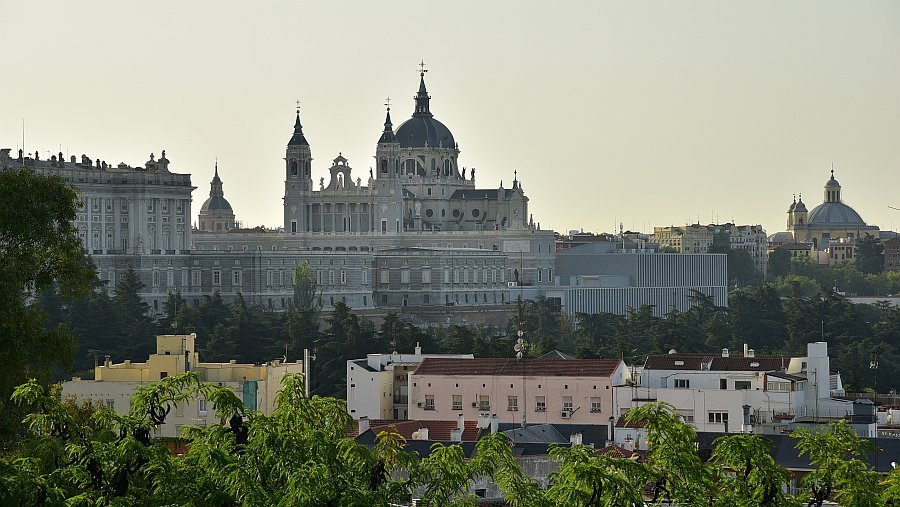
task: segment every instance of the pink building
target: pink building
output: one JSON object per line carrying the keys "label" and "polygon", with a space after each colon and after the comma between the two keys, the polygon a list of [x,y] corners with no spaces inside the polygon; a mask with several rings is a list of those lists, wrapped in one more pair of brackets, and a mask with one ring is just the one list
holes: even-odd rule
{"label": "pink building", "polygon": [[441,420],[454,419],[461,415],[467,420],[496,415],[500,423],[557,424],[607,424],[614,413],[613,386],[624,385],[626,369],[622,360],[598,359],[540,359],[519,361],[515,359],[497,358],[468,359],[456,358],[426,358],[409,376],[409,420]]}

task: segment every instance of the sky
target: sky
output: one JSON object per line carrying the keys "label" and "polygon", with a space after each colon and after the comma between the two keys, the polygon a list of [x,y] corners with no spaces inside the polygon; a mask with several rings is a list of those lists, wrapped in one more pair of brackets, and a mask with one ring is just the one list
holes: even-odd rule
{"label": "sky", "polygon": [[227,197],[244,226],[281,226],[285,146],[292,134],[296,99],[313,155],[313,181],[325,175],[339,152],[365,181],[383,125],[385,98],[390,95],[395,128],[412,113],[420,60],[425,60],[432,113],[452,131],[460,149],[460,165],[476,168],[478,188],[509,187],[515,170],[530,201],[530,211],[544,229],[612,232],[619,227],[650,232],[654,226],[718,222],[762,224],[769,233],[785,230],[786,210],[796,192],[810,206],[822,202],[823,186],[833,165],[845,202],[883,230],[900,230],[900,180],[900,1],[779,1],[509,1],[234,1],[0,0],[0,147],[20,148],[24,120],[26,152],[70,154],[138,166],[165,148],[171,171],[192,174],[194,214],[208,195],[216,159]]}

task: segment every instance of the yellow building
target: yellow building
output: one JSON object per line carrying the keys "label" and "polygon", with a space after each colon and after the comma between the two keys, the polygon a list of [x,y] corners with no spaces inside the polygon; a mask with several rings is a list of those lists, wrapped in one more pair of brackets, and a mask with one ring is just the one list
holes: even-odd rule
{"label": "yellow building", "polygon": [[[77,377],[63,384],[63,396],[71,395],[81,399],[96,399],[121,414],[128,414],[131,398],[138,387],[166,377],[189,371],[196,371],[203,382],[210,382],[233,389],[238,398],[242,400],[246,409],[271,413],[274,408],[275,397],[281,386],[281,381],[286,373],[302,373],[301,362],[289,363],[276,360],[263,364],[241,364],[233,360],[227,363],[201,363],[196,348],[196,334],[184,335],[157,335],[157,351],[144,362],[139,363],[128,360],[115,364],[107,359],[103,365],[95,367],[95,380],[83,380]],[[199,398],[173,407],[164,424],[156,430],[155,436],[173,437],[178,435],[182,425],[203,426],[220,423],[219,418],[205,399]]]}
{"label": "yellow building", "polygon": [[794,201],[789,208],[787,226],[796,243],[812,243],[817,251],[825,251],[835,247],[835,261],[854,259],[852,248],[856,239],[867,234],[879,237],[879,227],[872,225],[868,225],[854,209],[843,202],[840,183],[835,179],[833,169],[830,178],[825,184],[823,203],[808,211],[800,196],[800,201]]}

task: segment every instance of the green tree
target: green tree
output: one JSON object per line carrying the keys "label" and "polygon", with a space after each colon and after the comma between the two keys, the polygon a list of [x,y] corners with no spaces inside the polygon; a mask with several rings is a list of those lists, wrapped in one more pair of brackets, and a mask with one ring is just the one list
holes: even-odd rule
{"label": "green tree", "polygon": [[0,287],[0,437],[17,426],[8,401],[13,388],[28,378],[37,378],[44,382],[52,378],[57,369],[71,366],[77,341],[68,328],[61,324],[48,328],[49,319],[37,298],[43,292],[53,290],[59,293],[64,301],[70,301],[89,291],[96,277],[84,259],[78,234],[73,224],[79,204],[77,193],[60,178],[39,176],[28,170],[0,172]]}
{"label": "green tree", "polygon": [[871,443],[858,437],[855,431],[844,422],[828,425],[825,431],[812,431],[801,428],[794,432],[801,455],[806,454],[815,469],[803,477],[802,484],[809,492],[810,506],[821,507],[825,501],[833,498],[843,505],[848,505],[864,507],[881,505],[877,486],[879,479],[878,473],[873,471],[863,462],[858,459],[873,449]]}
{"label": "green tree", "polygon": [[785,276],[790,273],[791,265],[791,254],[789,250],[775,248],[768,256],[767,268],[769,277],[774,279],[775,278]]}
{"label": "green tree", "polygon": [[781,488],[790,478],[787,470],[777,464],[771,454],[772,443],[765,436],[742,434],[721,436],[716,439],[710,462],[717,468],[719,475],[717,482],[716,505],[741,506],[781,506],[799,505],[799,501],[785,494]]}
{"label": "green tree", "polygon": [[122,340],[118,352],[119,357],[126,359],[145,357],[151,352],[154,342],[154,326],[149,313],[149,306],[140,295],[145,287],[139,275],[130,265],[116,283],[113,300],[121,323]]}
{"label": "green tree", "polygon": [[879,238],[866,233],[865,237],[858,238],[856,242],[856,264],[860,271],[867,274],[873,274],[882,273],[884,268],[884,247]]}
{"label": "green tree", "polygon": [[306,260],[295,265],[292,272],[293,296],[290,307],[286,312],[286,329],[291,341],[291,346],[298,354],[304,349],[312,349],[319,336],[319,320],[321,308],[321,293],[312,269]]}

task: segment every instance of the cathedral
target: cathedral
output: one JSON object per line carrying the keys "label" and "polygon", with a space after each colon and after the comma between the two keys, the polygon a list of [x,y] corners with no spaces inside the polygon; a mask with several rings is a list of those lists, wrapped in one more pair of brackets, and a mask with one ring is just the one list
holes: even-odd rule
{"label": "cathedral", "polygon": [[459,166],[460,147],[451,130],[435,118],[422,70],[411,117],[394,129],[389,107],[382,127],[374,130],[376,165],[365,174],[355,174],[348,160],[339,153],[327,169],[327,176],[314,181],[312,150],[298,112],[285,150],[283,223],[275,227],[241,228],[226,197],[217,165],[207,198],[199,209],[197,227],[191,228],[191,175],[172,172],[164,151],[140,166],[114,165],[82,155],[65,160],[62,153],[45,159],[20,151],[14,158],[8,149],[0,150],[0,170],[30,168],[39,173],[58,175],[77,188],[82,205],[74,224],[109,291],[130,267],[139,273],[145,286],[141,296],[159,313],[169,294],[178,292],[189,304],[200,305],[204,296],[219,292],[227,303],[240,293],[246,302],[279,310],[291,306],[293,265],[308,261],[320,287],[322,306],[327,310],[340,300],[353,308],[500,305],[511,302],[522,286],[552,286],[555,259],[554,234],[532,221],[522,183],[515,174],[509,187],[476,188],[475,170]]}
{"label": "cathedral", "polygon": [[823,202],[809,211],[801,196],[799,201],[795,199],[789,207],[788,212],[787,228],[795,243],[811,243],[818,250],[824,251],[834,242],[851,242],[867,234],[875,237],[879,237],[879,227],[872,225],[867,225],[856,210],[843,202],[841,184],[835,179],[833,169],[830,178],[825,182],[824,189]]}

